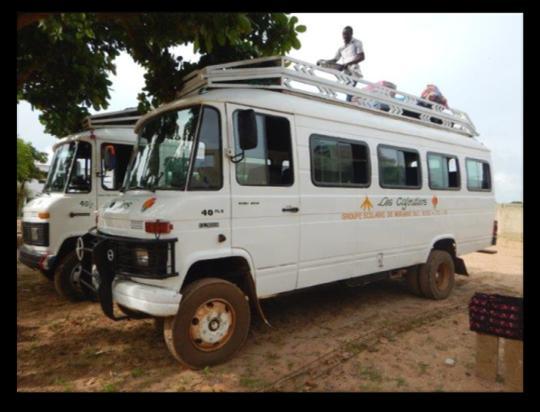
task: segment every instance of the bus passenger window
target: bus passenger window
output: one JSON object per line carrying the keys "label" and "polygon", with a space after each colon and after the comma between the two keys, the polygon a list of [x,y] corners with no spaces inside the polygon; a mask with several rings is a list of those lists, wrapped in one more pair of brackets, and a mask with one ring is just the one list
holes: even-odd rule
{"label": "bus passenger window", "polygon": [[455,156],[433,153],[428,153],[427,157],[428,163],[428,170],[429,184],[431,189],[441,190],[458,189],[460,188],[459,169],[457,159]]}
{"label": "bus passenger window", "polygon": [[339,187],[367,187],[369,184],[369,158],[368,147],[364,142],[358,141],[350,141],[345,139],[313,134],[310,139],[310,148],[312,164],[312,181],[316,186]]}
{"label": "bus passenger window", "polygon": [[378,158],[379,164],[379,177],[381,187],[398,188],[414,188],[419,189],[421,186],[421,174],[419,154],[415,151],[384,146],[380,145]]}
{"label": "bus passenger window", "polygon": [[467,182],[468,190],[473,191],[491,191],[491,183],[490,166],[488,162],[484,161],[471,159],[466,159],[467,178]]}

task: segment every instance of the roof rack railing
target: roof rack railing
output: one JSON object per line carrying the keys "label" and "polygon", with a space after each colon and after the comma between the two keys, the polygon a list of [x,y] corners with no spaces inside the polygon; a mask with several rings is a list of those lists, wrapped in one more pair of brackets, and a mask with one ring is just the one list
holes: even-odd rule
{"label": "roof rack railing", "polygon": [[124,110],[104,113],[88,116],[83,120],[82,125],[84,130],[100,128],[119,127],[134,126],[137,121],[141,116],[137,108],[128,108]]}
{"label": "roof rack railing", "polygon": [[[322,100],[363,110],[367,110],[389,116],[421,123],[432,127],[445,129],[469,136],[478,136],[477,130],[469,117],[465,112],[452,108],[447,108],[439,104],[402,91],[388,88],[379,84],[356,78],[330,68],[326,68],[285,56],[273,56],[210,66],[193,72],[184,77],[184,85],[176,97],[180,98],[201,92],[205,89],[216,88],[261,88],[285,92],[306,97]],[[352,96],[352,102],[347,102],[347,95]]]}

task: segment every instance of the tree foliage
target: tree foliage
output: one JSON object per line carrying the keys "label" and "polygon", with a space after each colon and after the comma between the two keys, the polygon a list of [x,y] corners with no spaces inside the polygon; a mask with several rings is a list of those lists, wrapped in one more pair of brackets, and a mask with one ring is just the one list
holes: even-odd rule
{"label": "tree foliage", "polygon": [[27,143],[17,136],[17,213],[19,214],[25,199],[28,194],[25,184],[33,179],[37,179],[38,180],[46,177],[46,173],[37,168],[35,164],[36,162],[43,163],[47,163],[47,154],[43,152],[39,152],[31,143]]}
{"label": "tree foliage", "polygon": [[[146,70],[145,86],[139,95],[139,107],[143,112],[164,102],[173,100],[182,83],[182,78],[191,71],[209,64],[216,64],[240,59],[285,54],[293,48],[298,49],[300,45],[297,35],[307,29],[299,24],[297,18],[281,13],[68,13],[36,17],[34,22],[29,16],[19,16],[17,68],[17,100],[25,100],[42,112],[40,119],[48,133],[58,136],[63,136],[78,130],[83,118],[89,114],[88,109],[100,110],[108,108],[110,82],[107,75],[115,72],[114,59],[122,52],[126,52]],[[199,62],[188,62],[173,53],[174,46],[193,44],[194,51],[201,55]]]}
{"label": "tree foliage", "polygon": [[47,163],[47,153],[38,151],[31,143],[27,143],[21,138],[17,137],[17,181],[20,182],[28,181],[34,179],[39,179],[44,177],[43,172],[38,169],[35,165],[35,162],[43,163]]}

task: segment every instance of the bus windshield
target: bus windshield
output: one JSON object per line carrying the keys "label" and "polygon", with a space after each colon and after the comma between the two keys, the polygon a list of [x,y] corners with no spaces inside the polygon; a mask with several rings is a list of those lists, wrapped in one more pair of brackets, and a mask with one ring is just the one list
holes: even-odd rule
{"label": "bus windshield", "polygon": [[76,150],[76,142],[72,142],[68,143],[65,143],[56,148],[51,164],[51,165],[46,183],[43,189],[44,192],[63,192],[65,188],[69,174],[70,167]]}
{"label": "bus windshield", "polygon": [[186,185],[192,149],[194,143],[197,130],[201,106],[194,106],[164,113],[151,120],[144,126],[139,134],[138,142],[133,163],[126,181],[126,190],[142,189],[147,190],[184,190]]}
{"label": "bus windshield", "polygon": [[91,143],[84,141],[79,141],[61,144],[55,151],[46,183],[44,187],[43,191],[47,193],[54,192],[62,192],[66,191],[66,185],[68,193],[89,193],[91,189],[92,153],[92,147]]}

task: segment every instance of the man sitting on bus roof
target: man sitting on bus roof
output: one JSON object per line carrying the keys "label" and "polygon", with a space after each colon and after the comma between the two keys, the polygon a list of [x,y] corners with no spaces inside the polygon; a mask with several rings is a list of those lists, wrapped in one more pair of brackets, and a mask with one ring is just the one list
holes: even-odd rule
{"label": "man sitting on bus roof", "polygon": [[[342,34],[345,44],[339,48],[333,59],[327,60],[319,60],[318,64],[329,64],[341,61],[341,63],[336,65],[337,70],[341,71],[353,77],[362,78],[363,76],[360,69],[359,63],[365,60],[365,56],[362,42],[352,36],[353,34],[353,30],[350,26],[346,26],[343,30]],[[353,96],[349,95],[347,97],[347,101],[350,102]],[[357,83],[355,80],[351,86],[355,87]]]}

